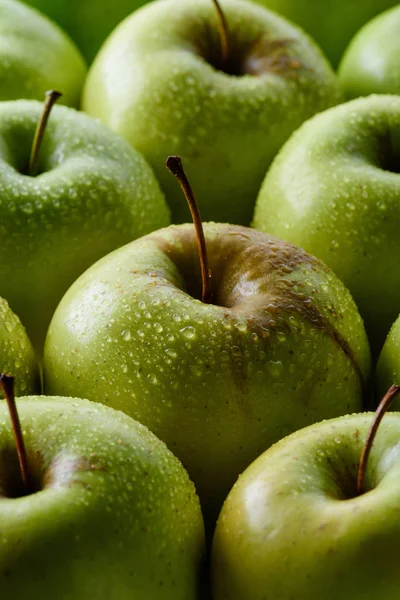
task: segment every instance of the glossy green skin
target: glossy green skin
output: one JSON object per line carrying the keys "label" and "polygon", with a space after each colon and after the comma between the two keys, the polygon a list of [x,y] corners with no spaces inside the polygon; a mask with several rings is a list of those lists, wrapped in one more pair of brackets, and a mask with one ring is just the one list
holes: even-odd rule
{"label": "glossy green skin", "polygon": [[[44,364],[46,393],[82,395],[122,410],[145,424],[166,442],[187,468],[200,496],[207,524],[212,526],[224,499],[240,472],[267,447],[290,432],[325,417],[336,416],[361,409],[363,382],[369,378],[369,347],[360,318],[347,290],[325,266],[300,250],[247,228],[206,223],[205,233],[214,285],[214,304],[204,304],[199,300],[200,280],[196,239],[191,225],[173,226],[142,238],[103,258],[78,279],[62,300],[51,323],[45,347]],[[335,337],[334,331],[350,345],[352,360]]]}
{"label": "glossy green skin", "polygon": [[346,97],[351,98],[377,93],[384,94],[400,94],[400,66],[398,58],[400,51],[400,5],[383,13],[365,25],[352,40],[343,57],[338,72],[341,85]]}
{"label": "glossy green skin", "polygon": [[212,562],[214,600],[322,600],[356,600],[389,600],[397,597],[400,583],[398,560],[400,549],[400,495],[399,491],[400,471],[400,414],[386,415],[375,440],[367,465],[365,493],[359,496],[355,494],[356,475],[362,449],[373,414],[367,413],[340,418],[317,424],[291,435],[260,456],[241,476],[230,493],[220,514],[213,543]]}
{"label": "glossy green skin", "polygon": [[322,2],[318,0],[252,0],[285,16],[305,29],[320,45],[332,63],[336,68],[347,45],[352,37],[365,23],[384,10],[397,4],[396,0],[329,0],[329,2]]}
{"label": "glossy green skin", "polygon": [[390,327],[399,313],[400,293],[400,271],[398,267],[398,257],[400,253],[400,175],[398,171],[400,156],[400,97],[382,95],[354,100],[314,117],[296,132],[278,155],[265,179],[257,201],[253,226],[290,241],[317,256],[332,268],[350,290],[364,319],[373,350],[378,354]]}
{"label": "glossy green skin", "polygon": [[204,530],[199,501],[194,488],[182,466],[165,445],[144,427],[121,413],[88,401],[69,398],[31,397],[18,399],[18,408],[23,429],[32,479],[38,484],[40,491],[23,497],[9,497],[20,475],[5,403],[0,405],[0,446],[2,457],[0,468],[0,593],[3,598],[25,598],[28,589],[30,598],[45,600],[133,600],[196,600],[198,579],[204,544]]}
{"label": "glossy green skin", "polygon": [[[400,385],[400,318],[397,318],[389,332],[381,352],[377,366],[375,378],[376,388],[376,398],[378,402],[383,396],[392,384]],[[392,406],[394,410],[400,410],[400,404],[399,400],[395,400]]]}
{"label": "glossy green skin", "polygon": [[26,3],[37,8],[42,11],[59,24],[74,40],[88,61],[91,62],[94,58],[101,45],[106,38],[122,19],[141,6],[149,0],[25,0]]}
{"label": "glossy green skin", "polygon": [[39,393],[41,388],[38,365],[33,348],[24,328],[17,316],[12,312],[6,300],[0,297],[0,373],[11,375],[15,376],[15,394],[20,395]]}
{"label": "glossy green skin", "polygon": [[223,6],[232,42],[232,62],[242,70],[261,69],[262,74],[229,75],[213,66],[220,63],[220,45],[215,8],[211,0],[158,0],[142,8],[121,24],[109,38],[90,69],[83,95],[83,109],[122,135],[149,160],[166,195],[174,223],[187,222],[190,217],[178,186],[165,167],[166,156],[176,154],[182,156],[204,220],[249,224],[257,194],[266,170],[276,153],[292,132],[307,118],[341,100],[336,77],[315,44],[293,25],[264,9],[243,0],[225,0]]}
{"label": "glossy green skin", "polygon": [[84,59],[72,41],[59,27],[37,11],[15,0],[1,0],[0,5],[0,101],[22,98],[42,100],[46,91],[53,88],[64,93],[60,102],[74,107],[78,106],[87,68]]}
{"label": "glossy green skin", "polygon": [[0,234],[2,241],[0,249],[0,295],[6,298],[25,326],[35,347],[41,352],[48,324],[59,301],[72,282],[88,267],[103,255],[131,240],[169,223],[168,209],[153,173],[143,158],[120,138],[82,113],[63,107],[54,107],[46,132],[40,156],[37,176],[31,177],[25,175],[35,128],[42,108],[41,104],[33,101],[17,101],[0,104]]}

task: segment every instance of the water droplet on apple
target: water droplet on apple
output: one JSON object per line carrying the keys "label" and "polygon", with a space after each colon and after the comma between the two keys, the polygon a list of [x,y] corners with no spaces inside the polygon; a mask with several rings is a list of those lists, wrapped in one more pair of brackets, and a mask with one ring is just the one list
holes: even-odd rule
{"label": "water droplet on apple", "polygon": [[127,330],[123,330],[122,334],[121,334],[124,341],[129,341],[131,338],[131,333],[129,329],[125,329]]}
{"label": "water droplet on apple", "polygon": [[196,337],[196,331],[194,327],[192,326],[188,326],[184,328],[180,330],[180,331],[184,337],[188,339],[192,339]]}
{"label": "water droplet on apple", "polygon": [[277,337],[278,341],[283,342],[287,341],[286,340],[286,334],[282,331],[278,331],[277,333]]}
{"label": "water droplet on apple", "polygon": [[276,361],[269,360],[271,361],[267,361],[267,365],[269,373],[274,377],[278,377],[282,374],[283,368],[283,364],[280,360]]}

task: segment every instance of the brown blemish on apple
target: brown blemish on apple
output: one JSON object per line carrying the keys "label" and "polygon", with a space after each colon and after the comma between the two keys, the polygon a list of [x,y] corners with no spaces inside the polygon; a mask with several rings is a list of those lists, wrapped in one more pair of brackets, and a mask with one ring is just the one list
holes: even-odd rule
{"label": "brown blemish on apple", "polygon": [[[296,316],[321,330],[337,344],[349,359],[359,377],[363,390],[365,385],[362,372],[348,343],[324,314],[316,303],[315,294],[302,293],[302,281],[293,281],[290,277],[297,269],[301,269],[303,278],[307,276],[307,270],[330,273],[329,269],[319,260],[302,249],[264,233],[241,226],[223,225],[214,226],[206,224],[205,229],[210,268],[213,274],[212,283],[213,304],[229,309],[225,314],[231,317],[237,314],[246,317],[249,330],[262,338],[265,333],[290,326],[277,318],[282,313]],[[201,288],[201,281],[198,263],[197,243],[193,227],[175,226],[161,232],[154,232],[147,237],[170,258],[179,271],[186,285],[185,291],[193,297],[200,300]],[[334,311],[330,310],[333,320],[340,318]],[[244,371],[239,378],[245,379]]]}
{"label": "brown blemish on apple", "polygon": [[97,462],[93,457],[89,458],[82,456],[75,456],[60,454],[53,458],[47,469],[44,471],[43,476],[42,488],[52,487],[62,485],[69,485],[74,481],[73,477],[77,472],[106,471],[106,467],[102,464]]}
{"label": "brown blemish on apple", "polygon": [[264,35],[253,45],[242,64],[242,74],[246,74],[259,76],[264,74],[271,73],[291,77],[296,76],[298,71],[304,67],[298,58],[294,49],[296,41],[291,39],[270,39],[268,36]]}

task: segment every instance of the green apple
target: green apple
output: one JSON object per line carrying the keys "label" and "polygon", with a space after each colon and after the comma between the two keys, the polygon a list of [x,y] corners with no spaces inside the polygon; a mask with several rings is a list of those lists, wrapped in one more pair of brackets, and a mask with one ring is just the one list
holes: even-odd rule
{"label": "green apple", "polygon": [[213,600],[291,600],[295,599],[320,600],[372,600],[397,598],[400,582],[398,559],[400,548],[400,414],[385,415],[385,423],[378,432],[368,460],[362,493],[358,494],[356,485],[361,452],[372,420],[372,413],[344,417],[317,424],[295,433],[278,443],[263,454],[242,474],[229,494],[219,517],[213,542],[212,560]]}
{"label": "green apple", "polygon": [[[390,330],[382,349],[377,366],[375,380],[377,393],[381,395],[383,391],[393,384],[400,381],[400,317],[398,317]],[[398,401],[394,404],[395,410],[400,410],[400,402]]]}
{"label": "green apple", "polygon": [[399,5],[379,15],[365,25],[355,36],[351,41],[341,61],[338,72],[341,85],[346,97],[351,98],[377,93],[385,94],[390,93],[400,95],[400,66],[398,58],[400,51],[400,5]]}
{"label": "green apple", "polygon": [[373,2],[369,0],[330,0],[326,2],[319,0],[253,0],[257,3],[274,10],[302,26],[321,46],[333,65],[337,66],[344,50],[352,37],[364,24],[380,12],[397,4],[396,0],[377,0]]}
{"label": "green apple", "polygon": [[66,293],[53,318],[46,341],[44,359],[45,392],[49,394],[80,395],[122,410],[153,430],[183,462],[198,490],[207,525],[213,524],[224,499],[240,472],[262,451],[286,434],[315,421],[361,409],[363,395],[369,372],[369,348],[362,322],[349,293],[329,269],[299,248],[245,227],[205,223],[205,238],[208,248],[213,304],[202,302],[197,241],[192,225],[171,226],[135,241],[103,258],[84,273]]}
{"label": "green apple", "polygon": [[80,399],[30,396],[18,400],[18,409],[23,432],[30,478],[28,491],[23,488],[11,429],[4,401],[0,407],[0,589],[2,598],[53,600],[176,600],[196,600],[204,545],[204,528],[199,501],[194,487],[183,467],[166,446],[144,427],[123,414],[106,407]]}
{"label": "green apple", "polygon": [[83,53],[88,61],[92,61],[104,40],[120,21],[149,0],[25,0],[26,3],[39,9],[61,25],[76,43]]}
{"label": "green apple", "polygon": [[50,88],[63,90],[63,103],[76,107],[79,105],[82,86],[86,75],[86,64],[78,49],[63,31],[46,17],[35,10],[16,0],[1,0],[0,5],[0,101],[22,98],[33,99],[42,99],[45,92]]}
{"label": "green apple", "polygon": [[13,374],[16,379],[16,393],[20,395],[34,394],[40,392],[40,380],[38,364],[31,343],[21,322],[15,314],[10,308],[6,300],[0,297],[0,372]]}
{"label": "green apple", "polygon": [[341,98],[336,77],[317,46],[296,27],[277,15],[244,0],[224,0],[222,4],[228,28],[229,51],[225,66],[220,69],[221,49],[217,13],[211,0],[158,0],[139,9],[113,32],[102,48],[90,70],[83,94],[83,109],[122,135],[147,158],[154,170],[171,208],[173,223],[186,222],[189,216],[177,186],[164,167],[165,157],[171,154],[181,154],[196,193],[203,219],[249,225],[257,194],[267,167],[283,143],[302,122],[315,113],[339,102]]}
{"label": "green apple", "polygon": [[0,249],[0,295],[7,299],[26,327],[34,346],[41,352],[46,331],[52,315],[59,301],[72,282],[88,267],[103,255],[133,239],[169,223],[169,213],[158,184],[151,169],[141,155],[135,151],[122,139],[86,115],[66,107],[54,107],[43,140],[36,177],[26,173],[36,126],[42,109],[40,103],[33,101],[14,101],[0,103],[0,231],[2,242]]}
{"label": "green apple", "polygon": [[276,158],[265,179],[258,197],[253,224],[257,228],[288,240],[317,256],[332,268],[350,290],[365,322],[374,353],[378,353],[393,322],[398,315],[400,303],[400,271],[398,267],[400,214],[400,98],[395,96],[377,95],[351,101],[317,115],[302,126],[291,138]]}

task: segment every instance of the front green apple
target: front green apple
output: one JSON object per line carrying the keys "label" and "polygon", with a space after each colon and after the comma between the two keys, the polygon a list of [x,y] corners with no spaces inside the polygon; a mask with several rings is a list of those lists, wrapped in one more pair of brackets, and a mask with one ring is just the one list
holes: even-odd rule
{"label": "front green apple", "polygon": [[2,241],[0,249],[0,295],[6,298],[25,326],[38,352],[42,352],[44,338],[52,315],[62,296],[75,279],[95,261],[113,249],[169,222],[169,213],[155,177],[145,160],[122,139],[86,115],[65,107],[54,107],[47,127],[39,157],[37,176],[29,176],[27,171],[32,142],[42,106],[35,101],[15,101],[0,103],[0,233]]}
{"label": "front green apple", "polygon": [[61,102],[75,107],[79,106],[81,91],[86,75],[86,68],[85,61],[76,47],[64,32],[54,23],[37,11],[16,0],[1,0],[0,5],[0,101],[22,98],[41,100],[48,89],[59,89],[64,93]]}
{"label": "front green apple", "polygon": [[289,432],[321,419],[360,409],[369,371],[369,349],[363,325],[350,295],[333,273],[317,260],[300,249],[249,228],[210,223],[205,225],[214,304],[200,302],[200,274],[196,237],[192,225],[172,226],[144,237],[108,255],[85,272],[67,292],[56,311],[46,340],[44,361],[46,394],[82,395],[124,411],[146,425],[159,436],[182,461],[196,485],[208,525],[213,524],[224,499],[240,472],[262,451]]}
{"label": "front green apple", "polygon": [[166,156],[173,154],[182,156],[197,197],[204,220],[249,224],[257,194],[267,167],[283,143],[302,122],[315,113],[339,102],[341,97],[335,75],[315,44],[297,28],[277,15],[244,0],[224,0],[222,4],[228,28],[229,50],[226,64],[221,68],[221,41],[219,35],[217,14],[212,0],[159,0],[144,7],[123,22],[106,41],[90,70],[83,95],[83,109],[122,135],[147,158],[154,170],[171,208],[173,222],[186,222],[189,216],[177,186],[164,167]]}
{"label": "front green apple", "polygon": [[350,98],[375,93],[384,93],[400,94],[400,62],[398,58],[400,53],[400,4],[390,10],[386,11],[369,22],[357,33],[346,50],[339,67],[339,77],[341,85],[346,97]]}
{"label": "front green apple", "polygon": [[34,394],[40,392],[41,385],[40,380],[38,364],[31,343],[21,322],[15,314],[11,310],[6,300],[0,297],[0,373],[12,374],[16,380],[16,393],[20,395]]}
{"label": "front green apple", "polygon": [[5,404],[0,405],[0,594],[2,598],[52,600],[196,600],[204,542],[204,529],[199,502],[194,487],[182,466],[165,445],[144,427],[121,413],[87,401],[68,398],[25,397],[17,401],[26,446],[31,478],[32,493],[25,495],[21,492],[21,481],[13,438]]}
{"label": "front green apple", "polygon": [[253,0],[253,1],[279,13],[297,23],[307,31],[317,42],[325,52],[334,67],[336,67],[347,45],[352,37],[364,24],[382,11],[397,4],[396,0],[345,0],[330,0],[326,2],[319,0]]}
{"label": "front green apple", "polygon": [[388,414],[377,435],[367,464],[364,493],[356,495],[356,481],[361,452],[372,418],[371,413],[340,418],[312,426],[296,433],[281,441],[258,458],[240,477],[230,493],[219,516],[213,543],[212,563],[214,600],[357,600],[390,600],[398,597],[400,582],[398,559],[400,551],[400,414]]}
{"label": "front green apple", "polygon": [[400,251],[400,97],[386,95],[377,95],[352,101],[324,112],[305,123],[291,138],[277,157],[266,176],[257,201],[253,225],[257,228],[288,240],[302,247],[322,260],[341,278],[352,294],[364,319],[374,353],[378,353],[392,324],[400,311],[400,272],[398,260]]}
{"label": "front green apple", "polygon": [[71,36],[89,62],[93,60],[102,43],[120,21],[149,0],[23,0],[28,4],[37,8],[54,20]]}

